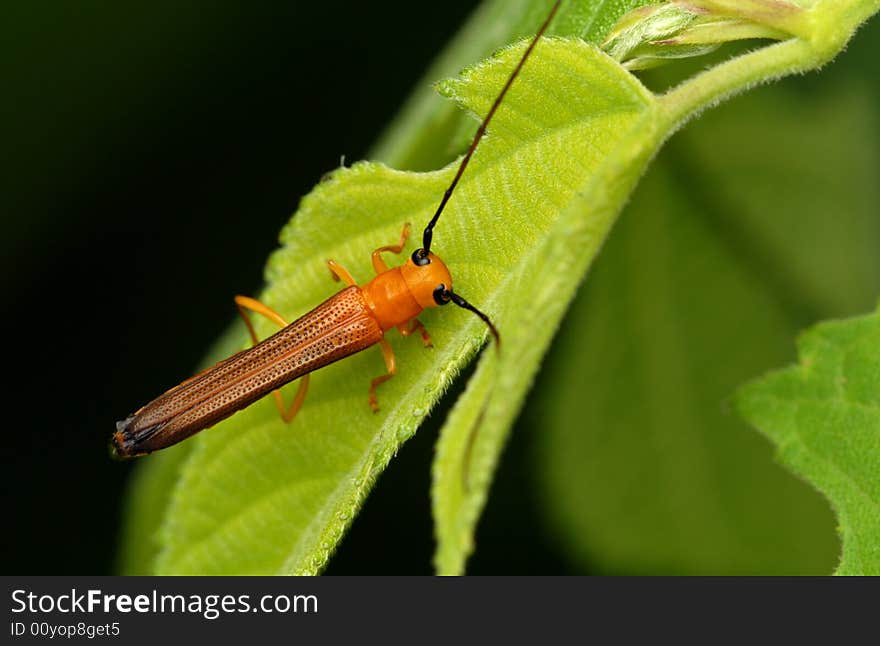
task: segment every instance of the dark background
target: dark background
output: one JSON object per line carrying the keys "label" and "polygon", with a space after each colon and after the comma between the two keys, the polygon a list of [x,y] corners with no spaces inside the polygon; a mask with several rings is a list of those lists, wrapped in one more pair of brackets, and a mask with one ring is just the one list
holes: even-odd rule
{"label": "dark background", "polygon": [[[112,573],[125,481],[132,465],[110,461],[105,446],[114,421],[190,374],[209,346],[234,319],[233,294],[255,294],[261,286],[263,264],[299,200],[344,155],[350,161],[362,159],[425,70],[476,3],[310,3],[287,1],[260,3],[28,3],[7,8],[0,54],[2,152],[0,156],[0,252],[6,370],[3,441],[4,573]],[[432,543],[428,495],[432,450],[443,413],[406,445],[377,488],[330,567],[329,572],[429,573]],[[529,513],[526,485],[513,458],[505,463],[514,487],[515,509],[490,509],[480,541],[499,543],[474,561],[472,571],[509,571],[511,549],[536,555],[518,569],[548,572],[560,569],[537,536],[510,537],[503,519]]]}

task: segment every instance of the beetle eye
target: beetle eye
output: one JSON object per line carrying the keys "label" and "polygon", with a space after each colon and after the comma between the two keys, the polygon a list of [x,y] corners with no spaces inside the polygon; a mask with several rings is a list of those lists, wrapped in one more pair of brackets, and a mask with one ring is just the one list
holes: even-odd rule
{"label": "beetle eye", "polygon": [[433,297],[435,301],[438,305],[444,305],[449,303],[451,299],[450,293],[445,285],[441,283],[433,292]]}
{"label": "beetle eye", "polygon": [[431,262],[428,252],[426,252],[424,248],[420,248],[415,250],[411,256],[411,259],[414,265],[419,266],[424,266],[430,264]]}

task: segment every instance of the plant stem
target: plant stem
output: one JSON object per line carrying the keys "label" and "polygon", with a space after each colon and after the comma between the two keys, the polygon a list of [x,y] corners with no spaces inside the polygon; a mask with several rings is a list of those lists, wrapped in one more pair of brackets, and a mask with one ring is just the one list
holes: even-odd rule
{"label": "plant stem", "polygon": [[661,113],[671,134],[703,110],[756,85],[791,74],[817,69],[834,58],[844,47],[861,23],[880,10],[880,0],[856,0],[844,6],[837,0],[823,0],[803,13],[798,22],[797,37],[744,54],[708,70],[682,83],[659,98]]}

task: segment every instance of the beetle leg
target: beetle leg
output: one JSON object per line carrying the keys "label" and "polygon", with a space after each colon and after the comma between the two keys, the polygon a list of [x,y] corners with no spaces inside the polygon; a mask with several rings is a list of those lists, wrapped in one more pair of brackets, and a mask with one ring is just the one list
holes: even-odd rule
{"label": "beetle leg", "polygon": [[357,283],[351,274],[347,270],[334,260],[328,258],[327,263],[328,267],[332,275],[332,278],[336,281],[342,280],[350,286],[356,286]]}
{"label": "beetle leg", "polygon": [[[259,340],[247,310],[263,315],[282,327],[289,325],[284,318],[274,310],[257,300],[246,296],[236,295],[235,300],[239,313],[245,323],[253,343],[257,344]],[[281,392],[277,389],[272,391],[273,397],[280,416],[284,422],[289,423],[295,418],[305,400],[307,392],[310,375],[306,374],[299,379],[299,386],[293,401],[289,407],[285,407]]]}
{"label": "beetle leg", "polygon": [[371,382],[369,394],[369,404],[374,413],[379,411],[379,407],[375,392],[377,387],[394,376],[397,372],[395,355],[389,342],[384,338],[379,341],[380,346],[386,366],[387,374],[374,378]]}
{"label": "beetle leg", "polygon": [[432,342],[429,333],[423,324],[417,319],[412,319],[411,321],[397,326],[398,331],[403,337],[407,337],[417,331],[420,333],[424,347],[432,347]]}
{"label": "beetle leg", "polygon": [[378,274],[386,272],[389,268],[382,258],[380,253],[389,252],[399,254],[402,250],[409,236],[410,223],[405,223],[401,232],[400,238],[397,245],[390,245],[381,247],[373,251],[371,257],[374,270]]}

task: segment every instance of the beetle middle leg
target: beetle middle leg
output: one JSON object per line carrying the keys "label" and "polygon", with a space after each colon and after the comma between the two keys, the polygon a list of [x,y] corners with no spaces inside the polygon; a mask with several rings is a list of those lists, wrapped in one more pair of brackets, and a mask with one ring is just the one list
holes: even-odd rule
{"label": "beetle middle leg", "polygon": [[[240,315],[244,321],[253,343],[257,345],[259,341],[248,311],[254,312],[263,315],[283,328],[288,325],[287,321],[273,309],[255,299],[237,294],[234,299]],[[281,391],[277,389],[272,391],[273,397],[280,416],[284,422],[289,423],[294,419],[304,402],[307,393],[310,374],[306,374],[299,379],[299,385],[293,401],[289,407],[285,407]]]}
{"label": "beetle middle leg", "polygon": [[417,319],[412,319],[410,322],[396,326],[401,336],[405,337],[409,336],[417,331],[420,333],[424,347],[432,347],[433,345],[429,333],[423,324]]}
{"label": "beetle middle leg", "polygon": [[375,392],[377,387],[394,376],[397,370],[396,363],[396,359],[392,347],[388,341],[384,338],[379,341],[380,346],[386,366],[387,374],[374,378],[371,382],[369,393],[369,404],[374,413],[378,412],[379,407]]}

